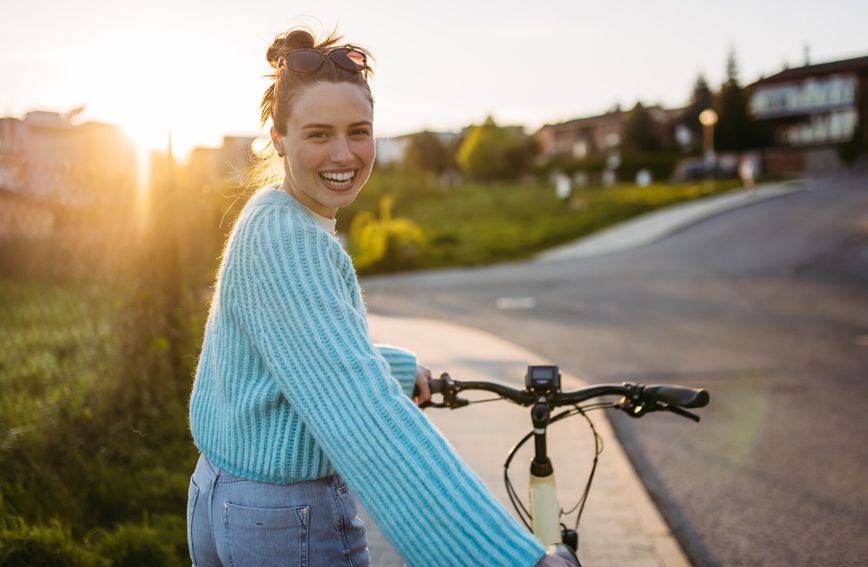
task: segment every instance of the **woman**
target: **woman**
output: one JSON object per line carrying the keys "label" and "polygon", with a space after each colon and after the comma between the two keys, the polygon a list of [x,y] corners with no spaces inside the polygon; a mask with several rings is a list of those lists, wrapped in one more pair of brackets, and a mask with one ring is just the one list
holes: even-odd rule
{"label": "woman", "polygon": [[560,561],[543,556],[543,547],[504,510],[408,397],[415,383],[421,387],[417,403],[428,399],[428,370],[417,365],[414,355],[397,348],[371,345],[358,283],[349,257],[333,236],[337,209],[351,204],[371,172],[374,161],[373,102],[368,82],[367,52],[354,46],[337,46],[336,35],[317,44],[307,31],[295,30],[278,36],[266,54],[276,73],[262,101],[263,122],[272,120],[271,137],[284,168],[283,182],[259,190],[245,206],[231,232],[222,259],[190,403],[190,428],[201,457],[189,485],[188,536],[192,561],[200,567],[215,565],[368,565],[364,528],[348,486],[358,495],[396,549],[410,565],[560,565]]}

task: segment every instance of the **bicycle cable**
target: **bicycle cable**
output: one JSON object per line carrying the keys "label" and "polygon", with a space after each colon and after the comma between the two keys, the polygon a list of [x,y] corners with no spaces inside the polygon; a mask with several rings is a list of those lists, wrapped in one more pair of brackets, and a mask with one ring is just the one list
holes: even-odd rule
{"label": "bicycle cable", "polygon": [[[562,412],[549,419],[549,426],[557,422],[580,413],[589,424],[595,439],[595,455],[586,485],[582,495],[574,507],[567,512],[560,510],[561,515],[568,515],[581,506],[576,522],[576,530],[584,508],[584,504],[589,494],[599,457],[603,450],[603,442],[590,419],[584,413],[588,411],[615,407],[616,404],[609,402],[601,402],[582,407],[576,405],[571,409]],[[532,529],[532,516],[525,506],[509,478],[508,471],[512,461],[520,448],[535,434],[531,431],[509,450],[507,459],[504,464],[504,480],[508,496],[519,517],[528,529]]]}
{"label": "bicycle cable", "polygon": [[599,458],[604,449],[603,439],[598,433],[593,423],[585,413],[594,409],[602,409],[607,404],[594,404],[593,407],[583,408],[577,405],[575,406],[576,412],[584,418],[588,424],[594,436],[595,450],[595,454],[590,472],[583,492],[575,506],[568,511],[561,510],[561,516],[567,516],[572,513],[578,508],[578,512],[576,518],[573,530],[578,531],[578,527],[583,513],[595,474]]}
{"label": "bicycle cable", "polygon": [[497,401],[502,401],[507,399],[505,398],[501,396],[502,397],[491,398],[479,400],[467,400],[467,405]]}

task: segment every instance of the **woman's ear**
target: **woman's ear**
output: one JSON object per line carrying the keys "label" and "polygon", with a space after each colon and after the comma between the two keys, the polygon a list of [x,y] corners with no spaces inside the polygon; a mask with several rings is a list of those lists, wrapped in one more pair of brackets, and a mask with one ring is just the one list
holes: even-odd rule
{"label": "woman's ear", "polygon": [[273,125],[270,130],[271,139],[279,157],[284,157],[285,153],[282,140],[279,134]]}

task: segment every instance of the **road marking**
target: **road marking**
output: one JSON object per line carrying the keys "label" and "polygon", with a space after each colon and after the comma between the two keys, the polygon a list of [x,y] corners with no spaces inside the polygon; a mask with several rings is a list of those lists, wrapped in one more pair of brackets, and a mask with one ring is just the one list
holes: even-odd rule
{"label": "road marking", "polygon": [[525,310],[534,308],[537,304],[536,298],[531,296],[519,296],[517,297],[505,297],[497,298],[496,303],[496,308],[503,310]]}

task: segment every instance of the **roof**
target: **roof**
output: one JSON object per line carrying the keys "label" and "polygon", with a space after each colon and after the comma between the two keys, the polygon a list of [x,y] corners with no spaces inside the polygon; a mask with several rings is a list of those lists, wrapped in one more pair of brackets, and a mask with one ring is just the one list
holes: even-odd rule
{"label": "roof", "polygon": [[774,83],[801,79],[814,76],[849,72],[868,73],[868,55],[860,57],[842,60],[809,65],[784,70],[776,74],[758,80],[755,85],[767,83]]}

